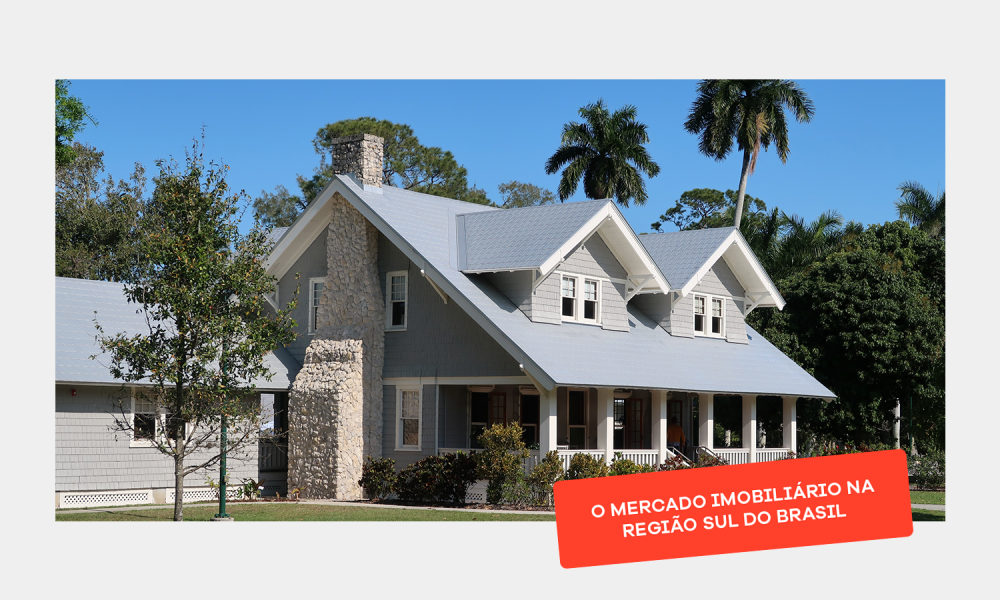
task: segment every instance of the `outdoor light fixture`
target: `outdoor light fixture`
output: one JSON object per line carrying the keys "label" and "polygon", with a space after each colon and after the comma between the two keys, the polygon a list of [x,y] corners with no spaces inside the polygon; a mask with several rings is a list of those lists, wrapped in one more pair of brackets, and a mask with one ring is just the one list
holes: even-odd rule
{"label": "outdoor light fixture", "polygon": [[76,396],[76,389],[71,389],[70,392],[71,392],[71,396]]}

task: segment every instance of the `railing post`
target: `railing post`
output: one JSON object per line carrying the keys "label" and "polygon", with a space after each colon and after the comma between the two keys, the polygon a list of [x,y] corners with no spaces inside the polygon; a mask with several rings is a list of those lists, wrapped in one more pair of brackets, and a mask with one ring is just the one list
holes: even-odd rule
{"label": "railing post", "polygon": [[789,396],[782,397],[783,403],[783,447],[787,448],[792,452],[797,454],[796,423],[796,405],[797,397]]}
{"label": "railing post", "polygon": [[699,394],[699,412],[698,416],[699,422],[699,444],[710,450],[714,449],[714,395],[710,394]]}

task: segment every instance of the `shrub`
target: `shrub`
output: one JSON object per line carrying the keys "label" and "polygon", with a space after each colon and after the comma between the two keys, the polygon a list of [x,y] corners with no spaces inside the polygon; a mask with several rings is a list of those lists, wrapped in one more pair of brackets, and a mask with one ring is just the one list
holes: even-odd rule
{"label": "shrub", "polygon": [[603,460],[599,460],[588,454],[582,453],[573,455],[564,478],[569,480],[608,476],[609,472],[607,466]]}
{"label": "shrub", "polygon": [[945,453],[941,451],[934,451],[920,456],[908,456],[908,467],[912,476],[912,482],[917,486],[923,488],[936,488],[945,486]]}
{"label": "shrub", "polygon": [[523,428],[516,422],[509,425],[495,424],[481,432],[478,440],[483,449],[478,455],[479,478],[490,480],[487,487],[487,503],[498,504],[502,502],[503,488],[508,479],[515,477],[517,473],[523,474],[523,460],[530,455],[523,442]]}
{"label": "shrub", "polygon": [[536,495],[532,490],[522,470],[513,473],[504,480],[501,486],[500,497],[500,504],[519,506],[527,506],[535,503]]}
{"label": "shrub", "polygon": [[629,459],[624,459],[621,453],[616,453],[608,472],[610,476],[635,474],[652,472],[656,470],[654,466],[640,465]]}
{"label": "shrub", "polygon": [[359,484],[371,500],[379,501],[383,500],[392,493],[397,481],[397,477],[393,460],[389,458],[382,458],[374,459],[371,456],[367,457],[362,469],[362,475]]}
{"label": "shrub", "polygon": [[553,484],[564,476],[563,465],[557,451],[550,451],[537,466],[533,468],[526,479],[539,504],[552,505]]}
{"label": "shrub", "polygon": [[697,458],[694,464],[694,467],[699,468],[707,467],[724,466],[728,465],[729,463],[726,459],[706,453],[700,453]]}
{"label": "shrub", "polygon": [[667,471],[680,470],[694,468],[694,465],[687,462],[679,456],[672,456],[668,455],[665,461],[657,467],[657,471]]}
{"label": "shrub", "polygon": [[445,465],[443,477],[436,489],[436,496],[441,501],[455,503],[465,503],[468,490],[477,481],[478,461],[476,455],[459,452],[455,454],[446,454],[443,458]]}
{"label": "shrub", "polygon": [[433,456],[428,456],[404,468],[398,475],[394,490],[400,500],[416,502],[431,502],[435,501],[444,476],[445,464],[443,457]]}

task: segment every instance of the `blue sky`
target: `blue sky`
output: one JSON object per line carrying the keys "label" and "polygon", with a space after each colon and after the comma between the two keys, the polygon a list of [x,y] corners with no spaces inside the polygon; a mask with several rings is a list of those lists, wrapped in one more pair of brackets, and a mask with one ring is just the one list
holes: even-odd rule
{"label": "blue sky", "polygon": [[[343,119],[370,116],[410,125],[423,144],[450,150],[468,171],[470,183],[485,189],[493,200],[500,200],[496,185],[515,179],[556,190],[559,175],[545,175],[544,162],[558,146],[562,124],[579,119],[577,109],[602,97],[612,110],[632,103],[650,135],[649,153],[661,168],[660,175],[647,181],[649,203],[622,210],[636,231],[643,232],[686,190],[702,187],[724,190],[737,188],[741,157],[736,153],[719,163],[697,151],[697,138],[682,129],[695,94],[696,80],[584,81],[550,80],[346,81],[240,80],[73,80],[69,91],[87,103],[99,125],[89,125],[77,138],[104,151],[106,169],[117,178],[126,178],[138,160],[154,175],[156,158],[180,157],[204,124],[206,128],[206,156],[230,165],[229,183],[253,196],[281,184],[296,191],[295,174],[309,175],[320,160],[310,143],[320,126]],[[933,192],[945,189],[945,84],[943,80],[798,80],[817,108],[811,124],[791,123],[789,161],[782,165],[773,148],[762,156],[746,192],[788,212],[812,219],[829,208],[865,224],[895,219],[896,187],[905,180],[915,180]],[[582,187],[573,200],[583,199]]]}

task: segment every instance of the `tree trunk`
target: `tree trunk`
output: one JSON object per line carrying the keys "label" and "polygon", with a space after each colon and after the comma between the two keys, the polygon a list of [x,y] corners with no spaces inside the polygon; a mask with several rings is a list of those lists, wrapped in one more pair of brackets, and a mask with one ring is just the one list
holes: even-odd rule
{"label": "tree trunk", "polygon": [[175,488],[174,521],[183,521],[183,489],[184,469],[183,465],[184,449],[184,442],[183,435],[178,435],[176,450],[174,457],[175,467]]}
{"label": "tree trunk", "polygon": [[734,223],[734,227],[738,229],[740,228],[743,210],[745,190],[749,174],[748,172],[751,155],[751,151],[747,148],[744,152],[740,182],[738,192]]}

